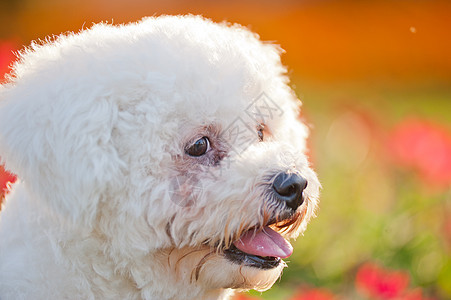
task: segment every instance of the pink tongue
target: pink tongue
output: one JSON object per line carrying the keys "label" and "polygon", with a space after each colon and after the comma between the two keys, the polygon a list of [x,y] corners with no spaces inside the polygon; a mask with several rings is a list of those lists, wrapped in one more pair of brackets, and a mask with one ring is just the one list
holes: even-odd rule
{"label": "pink tongue", "polygon": [[239,240],[235,241],[234,244],[237,248],[243,252],[254,255],[261,256],[267,256],[285,258],[289,257],[292,253],[293,249],[290,243],[283,238],[280,234],[270,228],[266,226],[262,231],[256,232],[251,230],[242,235]]}

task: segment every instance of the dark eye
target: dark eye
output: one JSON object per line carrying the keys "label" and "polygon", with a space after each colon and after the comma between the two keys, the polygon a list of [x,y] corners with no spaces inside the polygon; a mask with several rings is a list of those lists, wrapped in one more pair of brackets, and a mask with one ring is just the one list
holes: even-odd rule
{"label": "dark eye", "polygon": [[262,142],[264,138],[264,126],[265,125],[261,124],[257,127],[257,131],[258,137],[260,142]]}
{"label": "dark eye", "polygon": [[185,151],[188,155],[193,156],[195,157],[204,155],[209,149],[210,151],[210,143],[208,138],[207,137],[203,137],[199,139],[193,144],[188,148]]}

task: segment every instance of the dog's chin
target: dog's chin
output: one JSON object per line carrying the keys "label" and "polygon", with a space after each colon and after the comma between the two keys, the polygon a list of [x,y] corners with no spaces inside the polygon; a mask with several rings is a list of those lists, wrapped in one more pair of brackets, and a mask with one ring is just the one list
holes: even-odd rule
{"label": "dog's chin", "polygon": [[[276,281],[280,276],[285,263],[279,258],[277,263],[271,267],[263,260],[249,256],[240,254],[240,258],[236,260],[228,254],[219,254],[207,262],[199,275],[199,282],[206,287],[210,289],[224,288],[228,288],[245,290],[254,289],[258,291],[264,291],[269,289]],[[236,254],[231,254],[234,258]]]}
{"label": "dog's chin", "polygon": [[159,255],[162,262],[168,262],[173,274],[177,275],[176,282],[185,281],[186,283],[201,286],[204,290],[225,289],[229,288],[243,290],[254,289],[260,291],[264,291],[270,288],[280,276],[283,268],[286,266],[282,259],[278,258],[266,258],[244,253],[233,246],[227,250],[219,251],[206,245],[199,248],[192,248],[188,247],[180,249],[173,249]]}

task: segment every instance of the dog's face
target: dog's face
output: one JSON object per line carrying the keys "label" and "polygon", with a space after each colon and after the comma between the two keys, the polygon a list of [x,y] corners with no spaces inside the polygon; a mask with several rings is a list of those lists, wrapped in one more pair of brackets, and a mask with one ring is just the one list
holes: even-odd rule
{"label": "dog's face", "polygon": [[[60,38],[57,43],[36,48],[15,66],[16,78],[0,92],[0,97],[5,104],[0,113],[4,130],[0,138],[3,159],[54,214],[67,219],[85,231],[93,231],[104,240],[104,252],[121,268],[126,269],[140,287],[151,281],[152,269],[170,269],[184,280],[205,289],[220,288],[267,289],[276,281],[285,265],[281,259],[290,256],[292,249],[287,240],[303,232],[317,205],[319,183],[307,160],[305,152],[306,127],[299,119],[299,101],[289,87],[280,61],[278,48],[261,42],[246,29],[215,24],[197,17],[166,17],[148,19],[136,24],[119,27],[100,25],[74,36]],[[139,264],[147,257],[160,261],[152,266]]]}

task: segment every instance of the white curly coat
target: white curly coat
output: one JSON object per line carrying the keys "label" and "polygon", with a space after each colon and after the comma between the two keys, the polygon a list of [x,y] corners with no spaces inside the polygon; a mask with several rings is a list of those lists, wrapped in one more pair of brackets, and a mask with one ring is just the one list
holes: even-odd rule
{"label": "white curly coat", "polygon": [[[7,168],[20,177],[7,197],[0,214],[0,299],[225,299],[236,289],[268,289],[276,281],[285,265],[267,270],[231,263],[221,252],[247,229],[263,226],[269,216],[278,214],[277,207],[271,204],[262,187],[271,173],[288,171],[297,172],[307,179],[306,200],[299,210],[299,219],[280,233],[286,238],[294,238],[303,232],[317,205],[319,183],[307,160],[305,153],[306,126],[299,119],[300,102],[289,87],[285,69],[280,62],[280,47],[260,42],[257,35],[238,25],[217,24],[198,16],[160,16],[121,26],[99,24],[78,33],[61,36],[52,41],[36,44],[21,52],[7,83],[0,87],[0,157]],[[202,136],[209,136],[211,143],[210,156],[196,158],[187,156],[186,147]],[[174,179],[193,178],[198,191],[177,189],[178,197],[190,197],[190,203],[174,201]],[[263,113],[257,103],[264,96],[275,110]],[[243,129],[239,138],[225,131],[233,125]],[[264,142],[258,140],[257,127],[264,123]]]}

